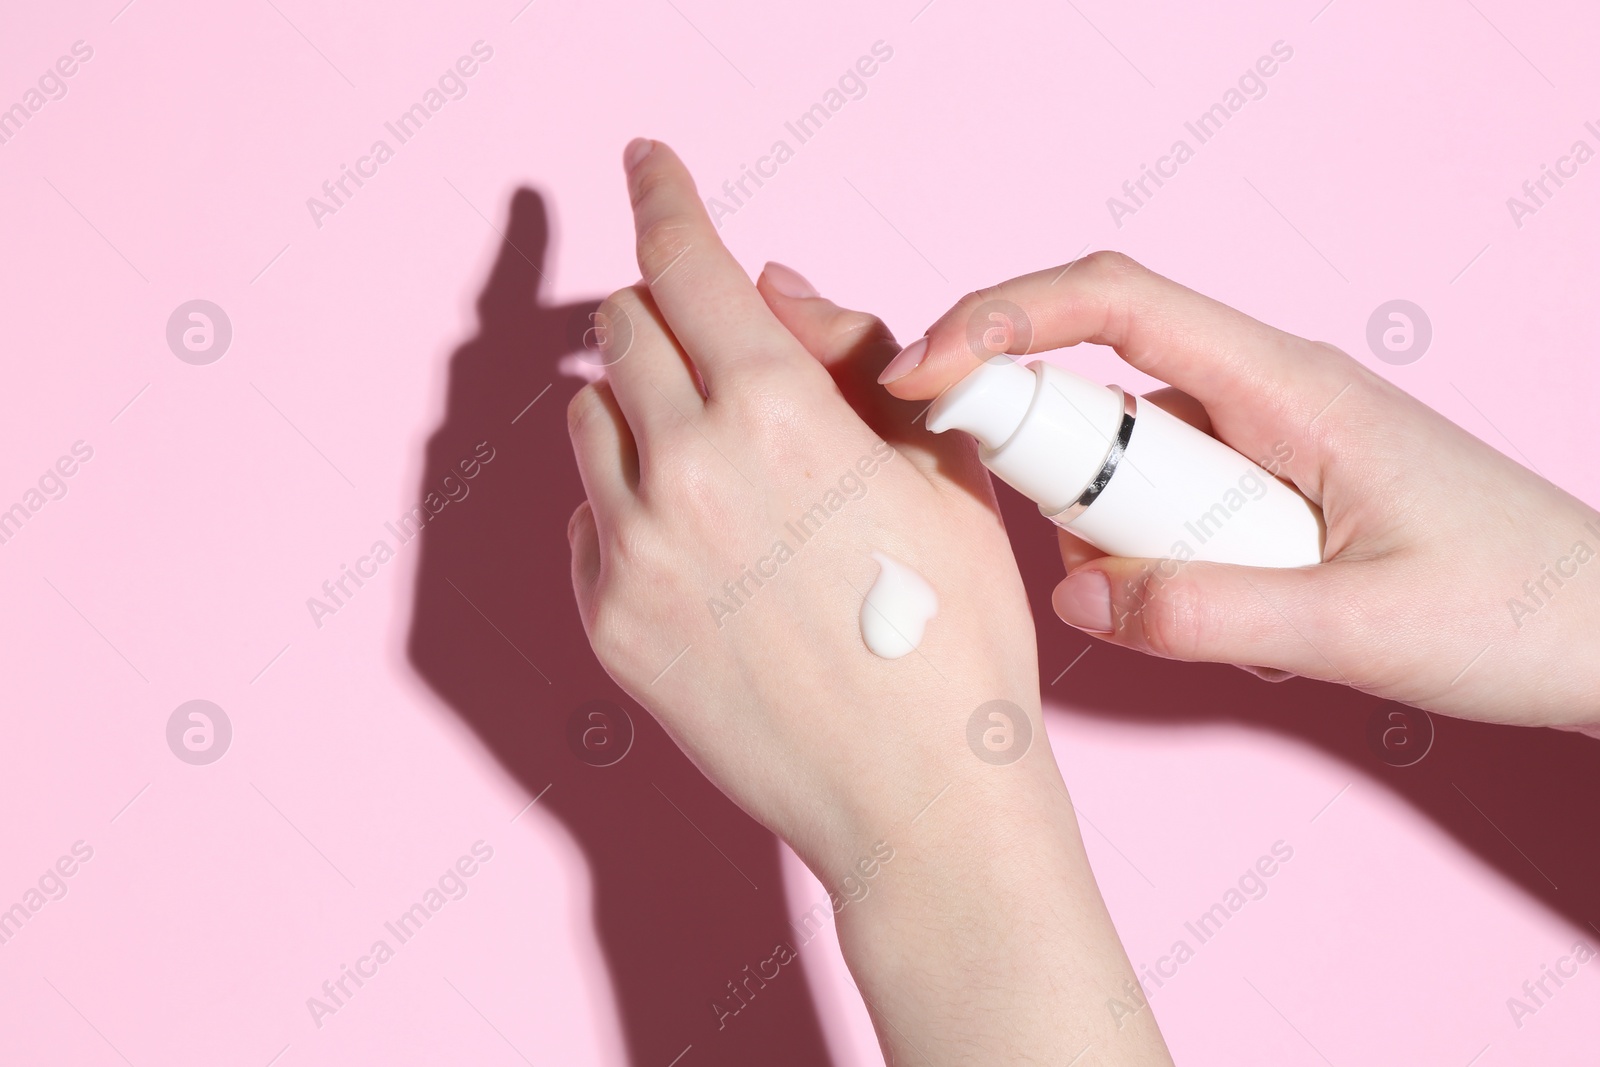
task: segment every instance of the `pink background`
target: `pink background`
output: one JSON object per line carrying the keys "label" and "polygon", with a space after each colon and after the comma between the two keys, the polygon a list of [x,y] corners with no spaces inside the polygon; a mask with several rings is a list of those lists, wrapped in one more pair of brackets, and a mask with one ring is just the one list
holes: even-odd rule
{"label": "pink background", "polygon": [[[0,45],[0,106],[10,106],[80,39],[94,54],[0,151],[6,352],[0,400],[0,507],[10,507],[79,439],[94,455],[0,550],[0,639],[5,717],[0,909],[17,902],[79,840],[94,853],[0,950],[0,1058],[8,1063],[197,1064],[801,1063],[825,1042],[839,1064],[881,1061],[834,944],[808,946],[804,982],[787,977],[719,1035],[707,1004],[822,890],[699,778],[635,706],[635,748],[609,769],[581,765],[563,740],[569,714],[586,699],[622,700],[588,655],[567,588],[564,526],[578,497],[561,411],[578,381],[558,368],[576,307],[636,278],[619,151],[635,133],[670,140],[709,192],[754,161],[877,40],[894,56],[721,230],[752,274],[773,257],[912,337],[966,290],[1108,246],[1284,328],[1340,345],[1483,438],[1595,502],[1597,161],[1517,227],[1505,202],[1600,119],[1594,14],[1575,4],[1529,8],[1506,0],[1127,5],[1103,2],[760,5],[715,2],[345,4],[102,0],[8,10]],[[1581,938],[1600,945],[1600,864],[1592,857],[1600,746],[1576,737],[1435,722],[1439,736],[1421,764],[1393,769],[1365,741],[1378,701],[1301,681],[1269,687],[1228,668],[1180,668],[1097,647],[1048,618],[1051,531],[1012,505],[1013,533],[1038,606],[1052,740],[1080,806],[1096,871],[1135,964],[1150,964],[1279,839],[1294,857],[1152,1001],[1180,1064],[1574,1063],[1600,1035],[1600,965],[1585,967],[1519,1028],[1505,1002]],[[498,450],[470,490],[318,629],[305,602],[485,438]],[[1147,205],[1115,226],[1105,203],[1281,39],[1294,55]],[[479,839],[494,857],[336,1013],[315,1024],[306,1004]],[[337,213],[314,224],[305,202],[376,139],[479,39],[494,56]],[[232,347],[206,367],[175,359],[163,336],[172,309],[196,297],[216,302],[233,322]],[[1368,315],[1394,297],[1426,309],[1434,340],[1415,363],[1380,363],[1364,341]],[[167,748],[167,718],[192,698],[221,705],[235,733],[221,761],[191,767]],[[1149,386],[1102,351],[1071,357],[1106,380]]]}

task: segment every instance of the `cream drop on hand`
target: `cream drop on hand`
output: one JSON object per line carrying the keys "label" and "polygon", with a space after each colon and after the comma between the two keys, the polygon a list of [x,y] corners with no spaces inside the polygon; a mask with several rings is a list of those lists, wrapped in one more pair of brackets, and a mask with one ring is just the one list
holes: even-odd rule
{"label": "cream drop on hand", "polygon": [[883,552],[873,551],[870,556],[880,566],[879,574],[864,599],[860,615],[861,636],[869,650],[883,659],[898,659],[914,651],[920,643],[927,624],[937,613],[938,599],[931,585],[915,570]]}
{"label": "cream drop on hand", "polygon": [[1320,511],[1299,492],[1235,450],[1149,402],[1041,361],[1026,367],[1004,358],[984,364],[940,395],[928,411],[927,426],[935,432],[960,429],[980,440],[980,460],[996,475],[1040,505],[1040,511],[1058,525],[1105,552],[1124,557],[1197,560],[1265,567],[1297,567],[1321,563],[1326,529]]}

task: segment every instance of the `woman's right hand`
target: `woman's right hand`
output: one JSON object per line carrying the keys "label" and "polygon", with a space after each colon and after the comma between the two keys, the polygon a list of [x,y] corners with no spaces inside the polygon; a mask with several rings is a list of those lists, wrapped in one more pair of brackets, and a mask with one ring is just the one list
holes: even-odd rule
{"label": "woman's right hand", "polygon": [[1456,426],[1333,346],[1279,331],[1154,273],[1119,253],[1097,252],[1068,266],[1021,277],[965,297],[887,368],[881,379],[898,398],[930,400],[993,354],[969,347],[969,326],[999,300],[1021,309],[1031,330],[1010,330],[1012,354],[1092,342],[1109,345],[1130,364],[1189,395],[1162,400],[1164,407],[1197,400],[1187,417],[1250,458],[1277,457],[1276,471],[1322,508],[1328,525],[1323,564],[1303,569],[1266,569],[1110,557],[1062,531],[1063,558],[1070,573],[1054,592],[1054,605],[1063,620],[1110,642],[1170,658],[1247,664],[1269,677],[1291,674],[1344,683],[1386,698],[1464,718],[1585,730],[1600,737],[1600,513]]}

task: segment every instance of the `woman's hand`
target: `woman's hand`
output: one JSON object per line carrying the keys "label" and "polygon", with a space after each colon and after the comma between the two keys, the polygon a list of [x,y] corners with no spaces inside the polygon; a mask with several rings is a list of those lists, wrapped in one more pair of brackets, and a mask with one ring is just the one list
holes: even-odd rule
{"label": "woman's hand", "polygon": [[[581,389],[569,408],[571,434],[587,496],[570,521],[574,585],[585,627],[600,660],[726,794],[790,843],[835,896],[840,940],[891,1062],[1070,1062],[1092,1043],[1098,1063],[1170,1063],[1096,889],[1041,721],[1032,618],[987,479],[970,441],[930,434],[915,423],[921,406],[886,396],[874,380],[898,347],[878,319],[834,307],[789,270],[770,266],[755,288],[719,241],[684,167],[666,145],[638,140],[626,152],[643,282],[614,294],[601,308],[606,379]],[[862,642],[862,599],[879,575],[871,552],[887,553],[931,582],[940,603],[914,653],[881,659]],[[967,739],[976,712],[991,701],[1008,701],[1018,748],[989,759]]]}
{"label": "woman's hand", "polygon": [[1099,252],[1069,265],[1015,279],[964,298],[882,375],[894,396],[931,399],[979,364],[968,340],[972,317],[997,300],[1020,309],[1032,329],[1011,331],[1037,351],[1089,341],[1109,345],[1133,366],[1183,391],[1157,398],[1249,457],[1278,459],[1278,472],[1323,509],[1328,530],[1323,564],[1309,568],[1277,570],[1108,557],[1062,530],[1062,555],[1069,572],[1053,598],[1062,619],[1111,642],[1171,658],[1247,664],[1270,678],[1294,674],[1347,684],[1384,697],[1471,719],[1584,729],[1600,721],[1600,514],[1499,453],[1333,347],[1284,333],[1153,273],[1118,253]]}
{"label": "woman's hand", "polygon": [[[601,308],[607,379],[580,390],[569,407],[571,433],[588,499],[572,517],[573,573],[581,614],[601,662],[726,792],[818,866],[850,862],[889,825],[908,818],[975,760],[960,742],[967,717],[986,700],[1007,699],[1038,717],[1035,641],[1025,595],[982,467],[969,441],[935,435],[912,423],[920,406],[886,396],[872,382],[898,346],[879,320],[806,295],[798,274],[769,270],[759,292],[716,237],[683,164],[658,143],[629,173],[643,282],[613,294]],[[936,590],[940,605],[915,653],[881,660],[863,644],[859,613],[879,570],[871,552],[881,551],[919,572]],[[1051,763],[1039,729],[1038,766]]]}

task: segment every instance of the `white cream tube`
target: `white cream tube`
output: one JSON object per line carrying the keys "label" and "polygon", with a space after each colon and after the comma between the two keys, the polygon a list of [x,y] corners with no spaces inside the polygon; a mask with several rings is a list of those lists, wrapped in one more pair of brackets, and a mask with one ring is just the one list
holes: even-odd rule
{"label": "white cream tube", "polygon": [[1189,559],[1267,567],[1294,567],[1321,563],[1325,532],[1321,512],[1294,488],[1234,450],[1150,403],[1044,362],[1025,367],[1005,359],[986,363],[940,396],[929,410],[927,424],[935,433],[960,428],[981,440],[980,459],[992,472],[1038,503],[1045,516],[1106,553],[1127,557]]}

